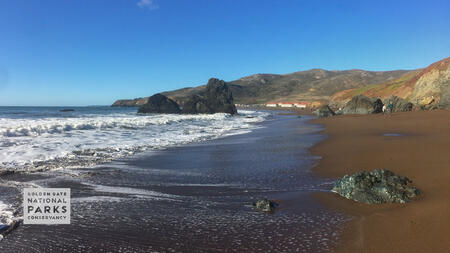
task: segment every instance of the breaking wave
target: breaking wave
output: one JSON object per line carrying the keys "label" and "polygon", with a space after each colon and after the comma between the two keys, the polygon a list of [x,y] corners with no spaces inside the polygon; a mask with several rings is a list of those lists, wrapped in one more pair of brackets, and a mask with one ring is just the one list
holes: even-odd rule
{"label": "breaking wave", "polygon": [[237,116],[221,113],[205,115],[177,115],[173,114],[139,115],[134,112],[125,112],[109,114],[82,114],[71,117],[57,117],[53,115],[48,117],[0,117],[0,168],[29,170],[34,169],[45,169],[90,166],[117,158],[123,157],[147,150],[152,150],[216,138],[227,135],[245,133],[256,127],[255,123],[263,121],[270,113],[241,110]]}

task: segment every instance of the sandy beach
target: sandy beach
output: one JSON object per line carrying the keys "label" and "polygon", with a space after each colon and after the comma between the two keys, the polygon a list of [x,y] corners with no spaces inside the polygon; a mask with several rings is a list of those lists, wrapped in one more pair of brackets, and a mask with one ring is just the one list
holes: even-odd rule
{"label": "sandy beach", "polygon": [[335,178],[362,170],[370,170],[378,168],[388,169],[398,174],[409,177],[423,193],[415,201],[405,204],[367,205],[348,200],[331,193],[316,193],[315,197],[327,207],[351,215],[354,219],[347,224],[336,252],[450,252],[450,110],[437,110],[435,111],[421,111],[402,113],[395,113],[391,115],[347,115],[313,120],[312,123],[322,124],[326,129],[322,132],[329,137],[311,149],[312,153],[323,158],[313,170],[318,175]]}

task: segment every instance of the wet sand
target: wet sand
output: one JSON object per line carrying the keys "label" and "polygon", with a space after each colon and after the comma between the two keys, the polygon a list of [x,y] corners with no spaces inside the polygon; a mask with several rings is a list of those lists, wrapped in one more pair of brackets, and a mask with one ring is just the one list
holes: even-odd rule
{"label": "wet sand", "polygon": [[[312,192],[327,191],[332,187],[332,180],[312,175],[311,169],[319,159],[310,155],[308,149],[325,138],[316,132],[321,130],[320,126],[308,124],[310,116],[280,115],[276,113],[249,133],[145,153],[91,168],[66,170],[54,170],[38,173],[16,173],[0,178],[0,199],[19,203],[21,199],[13,200],[21,193],[16,187],[17,182],[30,183],[45,187],[70,187],[72,196],[72,216],[70,225],[22,225],[0,242],[0,252],[201,252],[327,252],[334,247],[339,238],[339,228],[349,217],[326,208],[312,197]],[[264,197],[277,201],[281,206],[273,213],[261,213],[252,207],[251,202]]]}
{"label": "wet sand", "polygon": [[362,170],[370,170],[378,168],[385,168],[401,175],[409,177],[422,192],[421,196],[413,202],[406,204],[367,205],[344,199],[332,193],[316,193],[315,198],[328,207],[353,216],[353,220],[346,225],[341,241],[336,249],[337,252],[450,252],[450,110],[395,113],[391,116],[377,115],[348,115],[314,120],[311,122],[325,125],[324,133],[329,137],[311,149],[312,153],[323,158],[313,170],[318,175],[335,178]]}

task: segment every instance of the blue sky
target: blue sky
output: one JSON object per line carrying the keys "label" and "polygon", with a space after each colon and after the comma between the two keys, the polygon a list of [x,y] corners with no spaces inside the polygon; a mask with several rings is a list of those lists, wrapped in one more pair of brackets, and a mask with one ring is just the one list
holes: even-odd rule
{"label": "blue sky", "polygon": [[450,1],[364,1],[240,0],[0,0],[0,105],[107,105],[120,98],[131,98],[150,95],[162,91],[203,84],[212,76],[229,81],[256,73],[287,73],[314,68],[384,70],[421,68],[450,55]]}

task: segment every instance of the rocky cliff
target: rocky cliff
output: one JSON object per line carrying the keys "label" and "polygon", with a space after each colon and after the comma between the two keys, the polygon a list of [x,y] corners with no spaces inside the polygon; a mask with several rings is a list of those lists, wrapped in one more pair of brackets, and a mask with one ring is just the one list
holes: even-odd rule
{"label": "rocky cliff", "polygon": [[233,96],[228,85],[224,81],[214,78],[210,78],[208,83],[204,89],[201,93],[201,96],[196,94],[192,95],[183,106],[183,113],[193,114],[202,113],[215,113],[220,112],[225,113],[236,114],[237,112],[234,102]]}
{"label": "rocky cliff", "polygon": [[420,105],[424,105],[435,104],[439,107],[444,108],[449,108],[447,102],[450,98],[450,93],[448,92],[450,84],[450,57],[430,65],[430,66],[420,72],[416,78],[417,80],[411,86],[413,87],[412,94],[407,98],[412,102]]}
{"label": "rocky cliff", "polygon": [[412,71],[394,80],[379,84],[370,85],[358,88],[348,89],[338,92],[331,97],[331,104],[335,107],[339,107],[348,102],[353,97],[359,95],[364,95],[368,97],[387,99],[393,95],[411,102],[417,106],[428,108],[450,108],[450,57],[432,64],[424,69]]}

